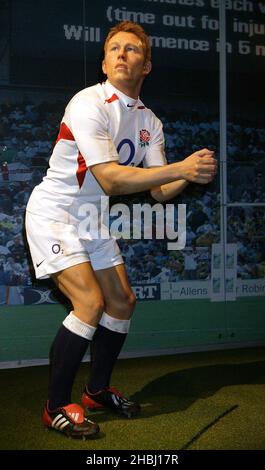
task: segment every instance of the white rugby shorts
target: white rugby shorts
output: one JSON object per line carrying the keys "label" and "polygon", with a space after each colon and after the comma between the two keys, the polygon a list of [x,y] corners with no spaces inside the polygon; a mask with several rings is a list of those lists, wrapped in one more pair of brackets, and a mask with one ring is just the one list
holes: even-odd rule
{"label": "white rugby shorts", "polygon": [[93,270],[99,270],[115,266],[124,262],[119,248],[115,238],[111,236],[107,239],[83,239],[78,236],[78,227],[74,224],[67,224],[52,220],[26,211],[26,233],[35,272],[37,279],[42,279],[49,278],[51,274],[58,272],[72,266],[85,262],[91,262]]}

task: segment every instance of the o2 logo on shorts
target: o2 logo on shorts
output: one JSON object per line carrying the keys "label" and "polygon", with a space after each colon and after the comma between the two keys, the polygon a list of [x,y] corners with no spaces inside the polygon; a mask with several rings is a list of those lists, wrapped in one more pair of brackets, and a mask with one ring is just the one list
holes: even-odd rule
{"label": "o2 logo on shorts", "polygon": [[125,166],[130,164],[133,159],[135,155],[135,147],[133,143],[130,139],[123,139],[119,144],[117,148],[117,151],[120,155],[121,150],[124,145],[129,146],[129,156],[125,162],[120,162],[120,164]]}
{"label": "o2 logo on shorts", "polygon": [[54,254],[58,254],[59,253],[61,249],[60,245],[56,243],[56,245],[55,243],[52,247],[52,251]]}

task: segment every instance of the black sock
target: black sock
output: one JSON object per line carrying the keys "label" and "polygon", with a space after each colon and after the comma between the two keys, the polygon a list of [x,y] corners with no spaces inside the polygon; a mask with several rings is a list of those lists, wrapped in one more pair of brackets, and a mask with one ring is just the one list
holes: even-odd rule
{"label": "black sock", "polygon": [[121,333],[110,330],[99,324],[91,342],[91,369],[90,380],[88,384],[88,389],[91,393],[95,393],[100,390],[109,386],[111,374],[119,354],[121,350],[127,335],[126,333]]}
{"label": "black sock", "polygon": [[50,411],[58,407],[65,406],[71,403],[71,393],[76,373],[89,344],[89,340],[82,337],[70,331],[62,324],[53,342],[50,353],[50,377],[48,398],[49,404],[48,404]]}

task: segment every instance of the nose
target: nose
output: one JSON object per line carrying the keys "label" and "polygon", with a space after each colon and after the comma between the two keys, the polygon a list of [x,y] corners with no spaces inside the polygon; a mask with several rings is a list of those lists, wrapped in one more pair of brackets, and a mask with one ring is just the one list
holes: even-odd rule
{"label": "nose", "polygon": [[118,59],[122,58],[123,60],[126,56],[126,49],[123,47],[122,46],[119,50],[118,55]]}

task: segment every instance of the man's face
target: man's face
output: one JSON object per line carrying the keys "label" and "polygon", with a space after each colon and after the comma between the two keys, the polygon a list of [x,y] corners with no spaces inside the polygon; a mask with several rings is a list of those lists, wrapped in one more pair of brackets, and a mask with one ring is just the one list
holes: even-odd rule
{"label": "man's face", "polygon": [[128,32],[117,32],[109,41],[106,47],[104,59],[102,65],[103,72],[107,75],[110,81],[113,85],[118,87],[123,84],[129,85],[133,87],[141,84],[145,76],[150,72],[151,66],[150,62],[146,64],[145,60],[143,47],[140,39],[135,34]]}

